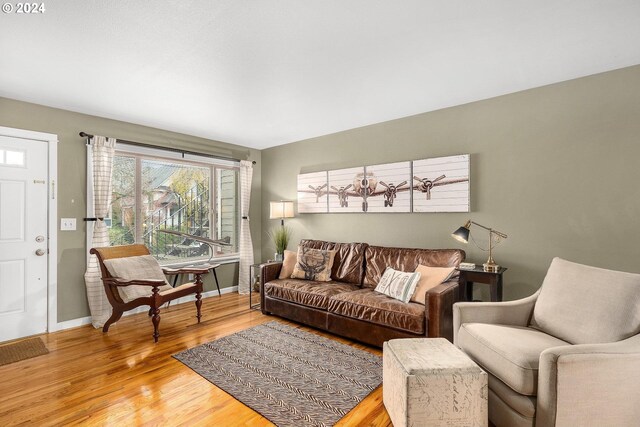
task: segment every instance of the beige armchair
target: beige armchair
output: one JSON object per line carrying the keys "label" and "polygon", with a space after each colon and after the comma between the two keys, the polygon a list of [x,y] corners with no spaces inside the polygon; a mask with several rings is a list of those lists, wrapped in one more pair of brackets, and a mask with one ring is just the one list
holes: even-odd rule
{"label": "beige armchair", "polygon": [[557,258],[552,263],[539,291],[529,297],[516,301],[492,303],[455,303],[454,308],[454,343],[471,357],[489,374],[489,418],[497,427],[598,426],[640,426],[640,275],[601,269],[573,263]]}

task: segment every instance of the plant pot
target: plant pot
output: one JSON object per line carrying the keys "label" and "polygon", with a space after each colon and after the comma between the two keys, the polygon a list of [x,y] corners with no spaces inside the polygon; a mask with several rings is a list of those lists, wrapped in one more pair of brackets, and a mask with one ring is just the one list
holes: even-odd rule
{"label": "plant pot", "polygon": [[282,253],[275,253],[275,261],[278,262],[282,262],[284,259],[284,254]]}

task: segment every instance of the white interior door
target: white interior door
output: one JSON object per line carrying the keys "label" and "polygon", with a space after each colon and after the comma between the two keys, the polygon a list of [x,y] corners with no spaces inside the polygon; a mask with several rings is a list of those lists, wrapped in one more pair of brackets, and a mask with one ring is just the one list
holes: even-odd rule
{"label": "white interior door", "polygon": [[0,342],[17,338],[47,332],[47,285],[48,241],[47,228],[48,162],[48,147],[46,142],[5,136],[0,136]]}

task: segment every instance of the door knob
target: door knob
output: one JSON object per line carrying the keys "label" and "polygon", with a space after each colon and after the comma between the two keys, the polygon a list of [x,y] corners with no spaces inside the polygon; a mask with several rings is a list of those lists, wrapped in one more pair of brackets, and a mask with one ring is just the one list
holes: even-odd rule
{"label": "door knob", "polygon": [[46,254],[44,253],[46,253],[44,249],[37,249],[35,252],[35,254],[38,256],[42,256]]}

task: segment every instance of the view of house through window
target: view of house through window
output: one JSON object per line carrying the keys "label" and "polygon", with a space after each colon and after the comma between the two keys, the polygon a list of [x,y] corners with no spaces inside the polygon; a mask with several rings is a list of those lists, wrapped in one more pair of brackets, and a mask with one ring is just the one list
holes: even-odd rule
{"label": "view of house through window", "polygon": [[238,169],[232,167],[161,158],[119,152],[115,155],[112,176],[112,201],[108,223],[111,245],[130,244],[136,242],[145,244],[162,265],[200,259],[207,259],[211,256],[209,245],[191,239],[163,233],[163,229],[216,239],[220,239],[229,236],[232,246],[216,247],[213,256],[225,256],[238,253],[239,216]]}

